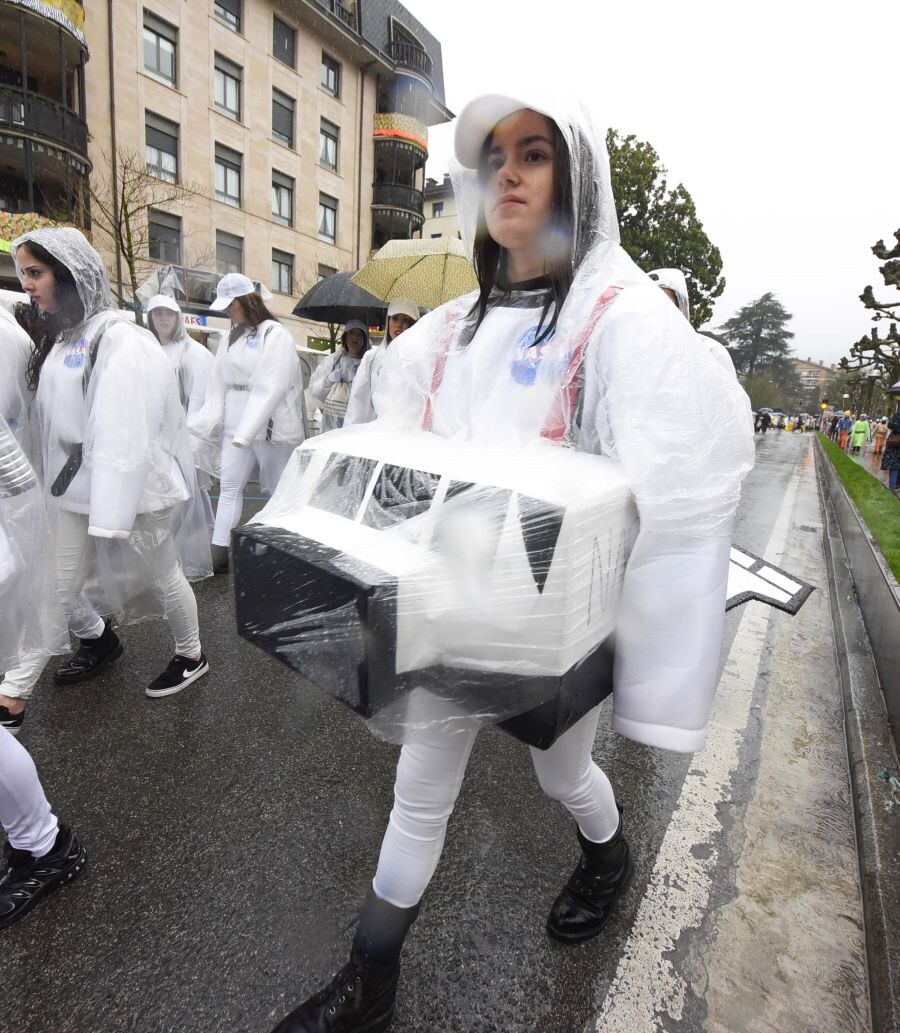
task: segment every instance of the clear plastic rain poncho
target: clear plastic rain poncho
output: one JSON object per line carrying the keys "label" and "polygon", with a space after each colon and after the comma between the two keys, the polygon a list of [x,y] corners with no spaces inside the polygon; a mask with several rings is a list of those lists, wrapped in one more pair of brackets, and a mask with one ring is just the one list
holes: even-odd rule
{"label": "clear plastic rain poncho", "polygon": [[690,320],[690,307],[688,287],[685,275],[681,270],[673,268],[661,268],[649,272],[648,277],[662,289],[671,290],[675,296],[675,302],[686,319]]}
{"label": "clear plastic rain poncho", "polygon": [[[549,745],[521,733],[521,721],[540,713],[553,738],[586,710],[615,630],[614,725],[623,735],[683,752],[702,748],[719,663],[731,529],[742,481],[754,461],[749,401],[732,374],[702,347],[682,315],[621,249],[603,136],[583,109],[571,103],[524,103],[555,121],[569,150],[574,209],[573,282],[550,340],[534,345],[542,300],[532,290],[494,291],[487,315],[473,336],[473,294],[443,305],[402,335],[385,356],[378,420],[326,436],[297,450],[272,501],[245,530],[236,561],[241,632],[365,715],[377,733],[396,742],[448,733],[472,716],[504,725],[529,743]],[[453,173],[464,241],[471,245],[483,194],[476,172],[457,168]],[[339,684],[326,670],[343,657]]]}
{"label": "clear plastic rain poncho", "polygon": [[201,510],[192,504],[198,492],[185,419],[172,369],[154,336],[112,310],[108,278],[100,257],[77,229],[36,230],[15,240],[14,249],[34,241],[71,271],[86,315],[82,321],[59,335],[43,365],[33,405],[33,421],[40,438],[44,489],[53,538],[61,510],[88,516],[85,595],[96,611],[130,619],[163,615],[161,577],[178,561],[189,579],[211,575],[208,534]]}
{"label": "clear plastic rain poncho", "polygon": [[23,444],[26,435],[30,394],[26,385],[26,370],[32,347],[31,339],[5,307],[0,304],[0,413],[17,439]]}
{"label": "clear plastic rain poncho", "polygon": [[0,673],[7,672],[32,655],[67,651],[68,634],[65,620],[57,599],[53,553],[43,495],[36,474],[6,420],[0,415],[0,614]]}
{"label": "clear plastic rain poncho", "polygon": [[[247,444],[268,442],[295,445],[304,440],[304,407],[302,374],[295,344],[287,328],[273,320],[267,320],[256,327],[245,327],[236,331],[218,347],[208,382],[205,404],[188,419],[197,467],[217,477],[221,475],[222,444],[226,438],[237,439]],[[270,494],[274,485],[261,484],[262,489]]]}
{"label": "clear plastic rain poncho", "polygon": [[164,353],[175,371],[179,394],[185,413],[189,417],[200,410],[205,402],[208,382],[214,360],[213,354],[199,342],[190,337],[185,329],[182,312],[174,299],[164,295],[156,295],[146,305],[148,320],[154,320],[153,313],[162,310],[177,316],[173,338],[160,343]]}

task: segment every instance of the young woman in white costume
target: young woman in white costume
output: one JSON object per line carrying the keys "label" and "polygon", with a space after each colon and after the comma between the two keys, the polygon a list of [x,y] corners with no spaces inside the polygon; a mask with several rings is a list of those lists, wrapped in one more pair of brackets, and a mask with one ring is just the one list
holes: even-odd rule
{"label": "young woman in white costume", "polygon": [[294,448],[304,440],[302,376],[295,344],[288,331],[272,315],[252,280],[240,273],[230,273],[220,279],[210,310],[226,312],[233,325],[227,341],[220,346],[214,361],[203,406],[188,419],[198,466],[220,479],[220,493],[212,539],[214,568],[218,573],[227,570],[231,531],[241,520],[244,487],[257,467],[262,491],[271,495]]}
{"label": "young woman in white costume", "polygon": [[[61,611],[55,604],[50,536],[42,494],[34,471],[5,419],[0,412],[0,615],[0,670],[16,668],[31,656],[46,656],[61,649],[66,637]],[[0,929],[6,928],[26,915],[46,893],[79,875],[85,863],[87,853],[71,828],[59,823],[47,800],[30,756],[7,729],[0,728],[0,823],[8,838],[5,863],[0,873]]]}
{"label": "young woman in white costume", "polygon": [[[624,575],[616,644],[613,722],[617,732],[644,743],[685,752],[702,749],[719,663],[732,523],[743,477],[753,465],[753,442],[748,400],[731,373],[697,345],[690,325],[620,247],[603,136],[578,106],[490,94],[467,105],[457,123],[454,149],[464,172],[454,179],[465,239],[473,242],[480,291],[431,312],[389,349],[382,378],[385,422],[461,439],[517,448],[541,436],[616,460],[635,496],[641,527]],[[390,1025],[398,983],[400,950],[441,854],[444,836],[479,726],[474,719],[464,728],[455,714],[455,726],[432,723],[428,735],[404,744],[398,765],[394,807],[348,961],[330,984],[282,1020],[276,1033],[378,1033]],[[591,757],[600,708],[593,709],[545,750],[530,750],[544,792],[563,803],[575,819],[581,855],[574,873],[550,909],[548,934],[570,944],[596,936],[606,923],[633,869],[611,783]],[[655,410],[649,431],[642,416],[650,398]]]}
{"label": "young woman in white costume", "polygon": [[[200,410],[205,402],[207,386],[213,362],[213,355],[199,342],[191,338],[186,332],[182,313],[176,301],[167,295],[155,295],[147,304],[148,321],[149,329],[159,341],[176,374],[180,399],[188,419]],[[198,471],[199,496],[207,526],[212,535],[214,519],[209,493],[210,481],[209,474],[204,471]]]}
{"label": "young woman in white costume", "polygon": [[310,392],[320,404],[322,411],[322,433],[341,428],[344,424],[353,384],[366,354],[371,350],[367,326],[360,320],[350,320],[345,325],[341,338],[341,345],[334,354],[320,363],[313,375],[310,385]]}
{"label": "young woman in white costume", "polygon": [[[104,262],[77,229],[34,230],[14,242],[17,273],[34,306],[32,338],[35,345],[27,373],[34,392],[33,421],[39,441],[43,482],[54,548],[57,591],[71,629],[81,641],[77,652],[54,673],[56,682],[70,684],[94,677],[121,655],[122,645],[106,614],[129,617],[166,616],[175,639],[175,655],[163,672],[144,691],[152,697],[174,694],[209,671],[201,649],[195,598],[184,571],[196,577],[210,574],[205,528],[186,526],[197,489],[184,417],[170,365],[151,334],[114,312]],[[23,690],[27,696],[37,679],[38,669]],[[183,551],[176,547],[176,534],[182,537]],[[89,599],[81,590],[89,585]]]}
{"label": "young woman in white costume", "polygon": [[390,303],[387,310],[384,341],[380,347],[369,349],[364,355],[353,380],[348,407],[343,426],[369,422],[376,418],[378,408],[375,403],[385,354],[390,343],[415,324],[419,318],[419,308],[409,299],[396,299]]}

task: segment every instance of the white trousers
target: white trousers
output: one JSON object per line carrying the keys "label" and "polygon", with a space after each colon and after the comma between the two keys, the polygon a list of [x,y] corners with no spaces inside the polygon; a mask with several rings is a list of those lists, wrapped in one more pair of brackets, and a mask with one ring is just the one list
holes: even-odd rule
{"label": "white trousers", "polygon": [[[381,850],[373,887],[378,897],[400,908],[410,908],[419,902],[437,867],[447,828],[479,726],[473,722],[470,729],[449,734],[430,742],[405,745],[401,752],[395,783],[395,801]],[[592,753],[599,717],[599,706],[583,717],[546,751],[529,748],[542,791],[568,808],[586,839],[601,843],[611,838],[618,828],[619,816],[612,787],[603,771],[593,762]]]}
{"label": "white trousers", "polygon": [[0,727],[0,820],[12,848],[27,851],[38,857],[45,855],[53,848],[59,825],[44,794],[34,763],[25,748],[4,728]]}
{"label": "white trousers", "polygon": [[[57,516],[56,531],[56,565],[57,587],[65,611],[69,616],[69,628],[77,637],[86,639],[97,638],[103,633],[104,623],[82,593],[90,562],[87,515],[60,510]],[[197,606],[193,590],[182,572],[173,543],[169,539],[159,553],[158,584],[163,593],[164,611],[174,637],[176,654],[192,658],[201,654]],[[9,697],[29,699],[49,658],[46,654],[33,654],[24,658],[18,667],[6,673],[0,691]]]}
{"label": "white trousers", "polygon": [[231,531],[241,520],[244,489],[255,467],[259,468],[259,483],[264,493],[272,493],[295,447],[289,444],[264,441],[254,441],[246,448],[237,448],[232,444],[233,436],[225,434],[223,441],[220,478],[220,493],[212,539],[212,545],[225,546],[229,544]]}

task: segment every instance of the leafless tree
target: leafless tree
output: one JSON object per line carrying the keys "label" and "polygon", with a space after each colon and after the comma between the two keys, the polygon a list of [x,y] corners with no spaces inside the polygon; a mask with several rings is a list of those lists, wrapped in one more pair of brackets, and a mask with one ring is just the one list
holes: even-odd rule
{"label": "leafless tree", "polygon": [[126,292],[133,301],[136,321],[143,326],[143,316],[137,293],[140,284],[154,266],[149,256],[150,211],[159,210],[179,215],[197,199],[208,196],[203,187],[196,182],[170,182],[159,178],[151,172],[142,153],[119,147],[113,154],[103,153],[92,174],[89,189],[93,229],[108,240],[116,257],[117,275],[112,279],[120,305],[124,305]]}

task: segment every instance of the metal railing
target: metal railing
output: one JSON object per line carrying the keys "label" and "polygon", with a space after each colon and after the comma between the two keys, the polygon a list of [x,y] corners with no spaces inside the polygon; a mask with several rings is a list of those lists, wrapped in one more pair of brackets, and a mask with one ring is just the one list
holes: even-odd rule
{"label": "metal railing", "polygon": [[424,196],[423,192],[414,188],[397,184],[384,183],[373,185],[373,204],[396,206],[413,212],[421,216],[424,211]]}
{"label": "metal railing", "polygon": [[57,142],[87,157],[87,127],[80,117],[60,104],[15,87],[5,86],[0,89],[0,123],[13,126]]}
{"label": "metal railing", "polygon": [[408,42],[392,41],[389,47],[389,52],[392,59],[399,67],[410,69],[424,76],[431,83],[433,67],[433,61],[426,51],[417,45]]}
{"label": "metal railing", "polygon": [[358,31],[356,11],[356,6],[350,7],[346,6],[338,0],[317,0],[318,4],[335,16],[349,28],[354,31]]}

